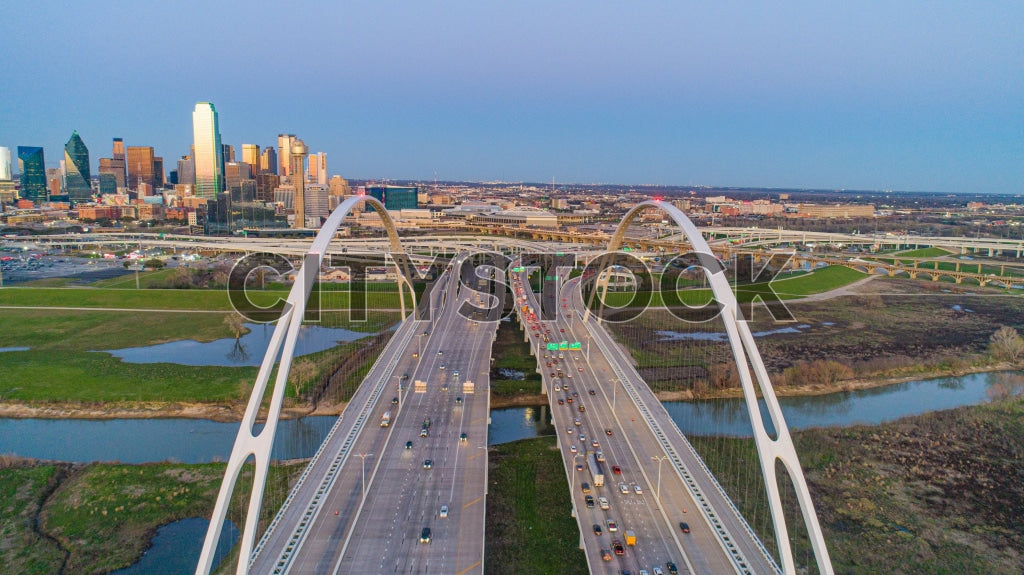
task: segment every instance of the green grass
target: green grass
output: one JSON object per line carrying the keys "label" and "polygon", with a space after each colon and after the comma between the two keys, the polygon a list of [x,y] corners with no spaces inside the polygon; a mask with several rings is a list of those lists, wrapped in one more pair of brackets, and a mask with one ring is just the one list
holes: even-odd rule
{"label": "green grass", "polygon": [[796,298],[830,291],[848,285],[866,277],[867,274],[841,266],[830,266],[816,270],[812,273],[773,282],[769,284],[782,299]]}
{"label": "green grass", "polygon": [[[793,299],[833,290],[850,284],[867,276],[867,274],[841,266],[829,266],[812,272],[773,281],[769,285],[781,299]],[[696,289],[677,292],[682,302],[692,306],[699,306],[711,301],[711,289]],[[639,305],[640,299],[634,298],[634,294],[622,292],[610,292],[606,300],[608,305],[618,307]],[[664,299],[660,291],[651,294],[649,307],[664,307]],[[745,290],[742,285],[733,289],[741,296]]]}
{"label": "green grass", "polygon": [[938,247],[919,248],[917,249],[897,252],[893,254],[901,257],[920,258],[934,258],[952,255],[952,252]]}
{"label": "green grass", "polygon": [[536,380],[492,380],[490,384],[491,388],[491,392],[493,396],[508,397],[513,397],[523,395],[536,395],[541,393],[542,382],[537,378]]}
{"label": "green grass", "polygon": [[[170,268],[158,270],[148,270],[138,272],[139,284],[143,289],[164,287],[166,280],[174,275],[176,269]],[[136,275],[134,272],[120,277],[97,280],[89,284],[90,287],[99,288],[128,289],[136,289]]]}
{"label": "green grass", "polygon": [[575,520],[570,516],[571,506],[565,473],[554,437],[543,437],[494,446],[490,453],[490,490],[487,500],[485,567],[487,574],[526,573],[533,575],[588,574],[585,556],[578,546],[580,534]]}
{"label": "green grass", "polygon": [[[159,526],[188,517],[209,517],[223,477],[224,464],[147,464],[143,465],[91,464],[66,480],[46,502],[41,518],[41,524],[48,534],[58,539],[70,554],[65,572],[99,574],[129,566],[139,559]],[[289,477],[301,471],[302,465],[271,467],[261,518],[263,522],[269,521],[288,492]],[[247,503],[248,491],[244,488],[252,483],[251,467],[247,467],[240,476],[229,509],[229,518],[241,526],[242,509]]]}
{"label": "green grass", "polygon": [[222,290],[133,290],[102,288],[32,288],[6,287],[0,290],[0,305],[11,306],[110,308],[127,309],[194,310],[217,310],[228,311],[232,309],[227,292]]}
{"label": "green grass", "polygon": [[31,350],[4,353],[4,377],[0,387],[0,397],[9,400],[36,402],[88,402],[155,401],[169,402],[188,401],[213,402],[229,400],[245,396],[257,373],[256,367],[197,367],[166,363],[138,364],[124,363],[106,353],[68,353],[57,355],[49,351]]}
{"label": "green grass", "polygon": [[6,573],[30,575],[47,575],[58,572],[63,563],[63,554],[54,542],[41,537],[33,529],[34,521],[43,500],[57,479],[59,468],[54,466],[0,468],[0,563]]}

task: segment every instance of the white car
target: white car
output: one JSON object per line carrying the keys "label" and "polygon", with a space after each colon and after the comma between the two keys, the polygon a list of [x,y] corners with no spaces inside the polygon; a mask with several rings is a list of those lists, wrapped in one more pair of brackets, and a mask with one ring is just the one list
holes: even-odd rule
{"label": "white car", "polygon": [[608,499],[605,497],[599,497],[598,501],[599,505],[602,510],[608,510],[610,507]]}
{"label": "white car", "polygon": [[570,449],[571,453],[575,454],[578,452],[577,448],[575,444],[574,444],[570,446]]}
{"label": "white car", "polygon": [[440,518],[447,518],[448,516],[449,508],[447,505],[443,505],[440,509],[440,510],[439,514]]}
{"label": "white car", "polygon": [[624,494],[628,494],[629,492],[629,486],[624,483],[620,483],[618,486],[620,493]]}
{"label": "white car", "polygon": [[639,484],[633,486],[635,493],[639,495],[643,494],[643,490]]}

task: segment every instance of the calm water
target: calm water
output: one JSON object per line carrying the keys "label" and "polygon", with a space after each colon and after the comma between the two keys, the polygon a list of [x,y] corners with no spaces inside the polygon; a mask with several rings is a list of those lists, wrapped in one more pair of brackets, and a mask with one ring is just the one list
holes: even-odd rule
{"label": "calm water", "polygon": [[[181,418],[173,419],[57,420],[41,419],[0,419],[0,453],[41,459],[79,462],[102,461],[119,461],[125,463],[139,463],[168,460],[189,463],[227,461],[240,424]],[[272,457],[280,459],[303,458],[312,456],[337,418],[329,416],[312,416],[298,419],[282,420],[279,424]]]}
{"label": "calm water", "polygon": [[[139,561],[131,566],[111,573],[111,575],[188,575],[195,572],[209,523],[207,518],[187,518],[160,527],[150,547]],[[239,535],[237,528],[229,520],[221,533],[217,548],[227,551],[233,546]],[[219,557],[215,558],[214,569],[220,561]]]}
{"label": "calm water", "polygon": [[[228,338],[203,343],[192,340],[181,340],[149,346],[114,350],[102,350],[130,363],[174,363],[193,366],[260,366],[275,328],[275,324],[245,324],[250,331],[237,340]],[[305,324],[300,332],[296,344],[295,356],[305,355],[332,348],[340,342],[350,342],[373,334],[338,328],[327,328]]]}
{"label": "calm water", "polygon": [[[43,419],[0,419],[0,453],[43,459],[80,462],[97,461],[117,461],[135,463],[170,460],[192,463],[227,460],[239,424],[188,419],[49,420]],[[990,387],[1000,383],[1021,386],[1024,376],[1021,372],[1002,372],[918,381],[858,391],[815,396],[779,398],[790,429],[861,424],[876,424],[912,415],[987,402]],[[751,428],[742,399],[690,402],[665,402],[665,407],[683,432],[692,435],[750,436]],[[550,414],[546,406],[492,409],[488,443],[493,445],[551,433]],[[311,457],[337,418],[327,416],[314,416],[280,422],[273,457],[283,459]]]}
{"label": "calm water", "polygon": [[488,445],[494,445],[545,435],[550,435],[553,431],[551,424],[551,415],[547,406],[540,406],[536,407],[518,407],[495,409],[491,410],[491,420],[488,429]]}
{"label": "calm water", "polygon": [[[1023,372],[996,372],[916,381],[851,392],[842,392],[816,396],[778,398],[789,429],[867,424],[874,425],[908,416],[969,405],[976,405],[989,401],[988,393],[992,386],[1000,383],[1019,386],[1024,379]],[[752,430],[743,401],[736,399],[687,402],[664,402],[666,409],[683,432],[689,435],[705,435],[751,436]],[[768,421],[767,413],[762,402],[761,409],[763,418]]]}

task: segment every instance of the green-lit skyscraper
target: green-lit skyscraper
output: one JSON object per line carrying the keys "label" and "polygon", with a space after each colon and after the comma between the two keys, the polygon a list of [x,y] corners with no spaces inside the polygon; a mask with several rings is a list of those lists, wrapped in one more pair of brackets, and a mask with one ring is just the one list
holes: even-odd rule
{"label": "green-lit skyscraper", "polygon": [[209,102],[198,102],[193,110],[195,184],[194,195],[212,200],[216,198],[218,193],[224,191],[224,170],[223,149],[219,131],[218,116],[213,104]]}
{"label": "green-lit skyscraper", "polygon": [[71,205],[91,201],[92,193],[90,183],[90,172],[89,153],[87,148],[77,131],[74,131],[64,148],[65,170],[65,187]]}
{"label": "green-lit skyscraper", "polygon": [[46,173],[43,148],[32,146],[18,146],[18,161],[20,177],[20,197],[30,200],[38,204],[48,201]]}

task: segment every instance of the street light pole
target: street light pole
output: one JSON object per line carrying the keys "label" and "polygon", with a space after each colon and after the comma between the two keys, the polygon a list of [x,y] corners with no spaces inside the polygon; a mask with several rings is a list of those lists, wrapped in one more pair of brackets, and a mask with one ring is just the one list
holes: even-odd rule
{"label": "street light pole", "polygon": [[[576,465],[575,461],[582,455],[578,453],[573,455],[572,464],[572,476],[570,488],[570,492],[574,493],[575,486],[576,482]],[[574,517],[575,515],[575,500],[573,497],[573,505]]]}
{"label": "street light pole", "polygon": [[365,458],[373,456],[375,454],[369,453],[354,454],[361,458],[362,464],[361,462],[362,491],[362,502],[365,502]]}
{"label": "street light pole", "polygon": [[668,459],[668,455],[665,455],[660,457],[656,456],[651,457],[652,461],[658,461],[658,479],[656,492],[656,496],[658,500],[659,504],[661,504],[660,492],[661,476],[661,465],[664,460]]}

